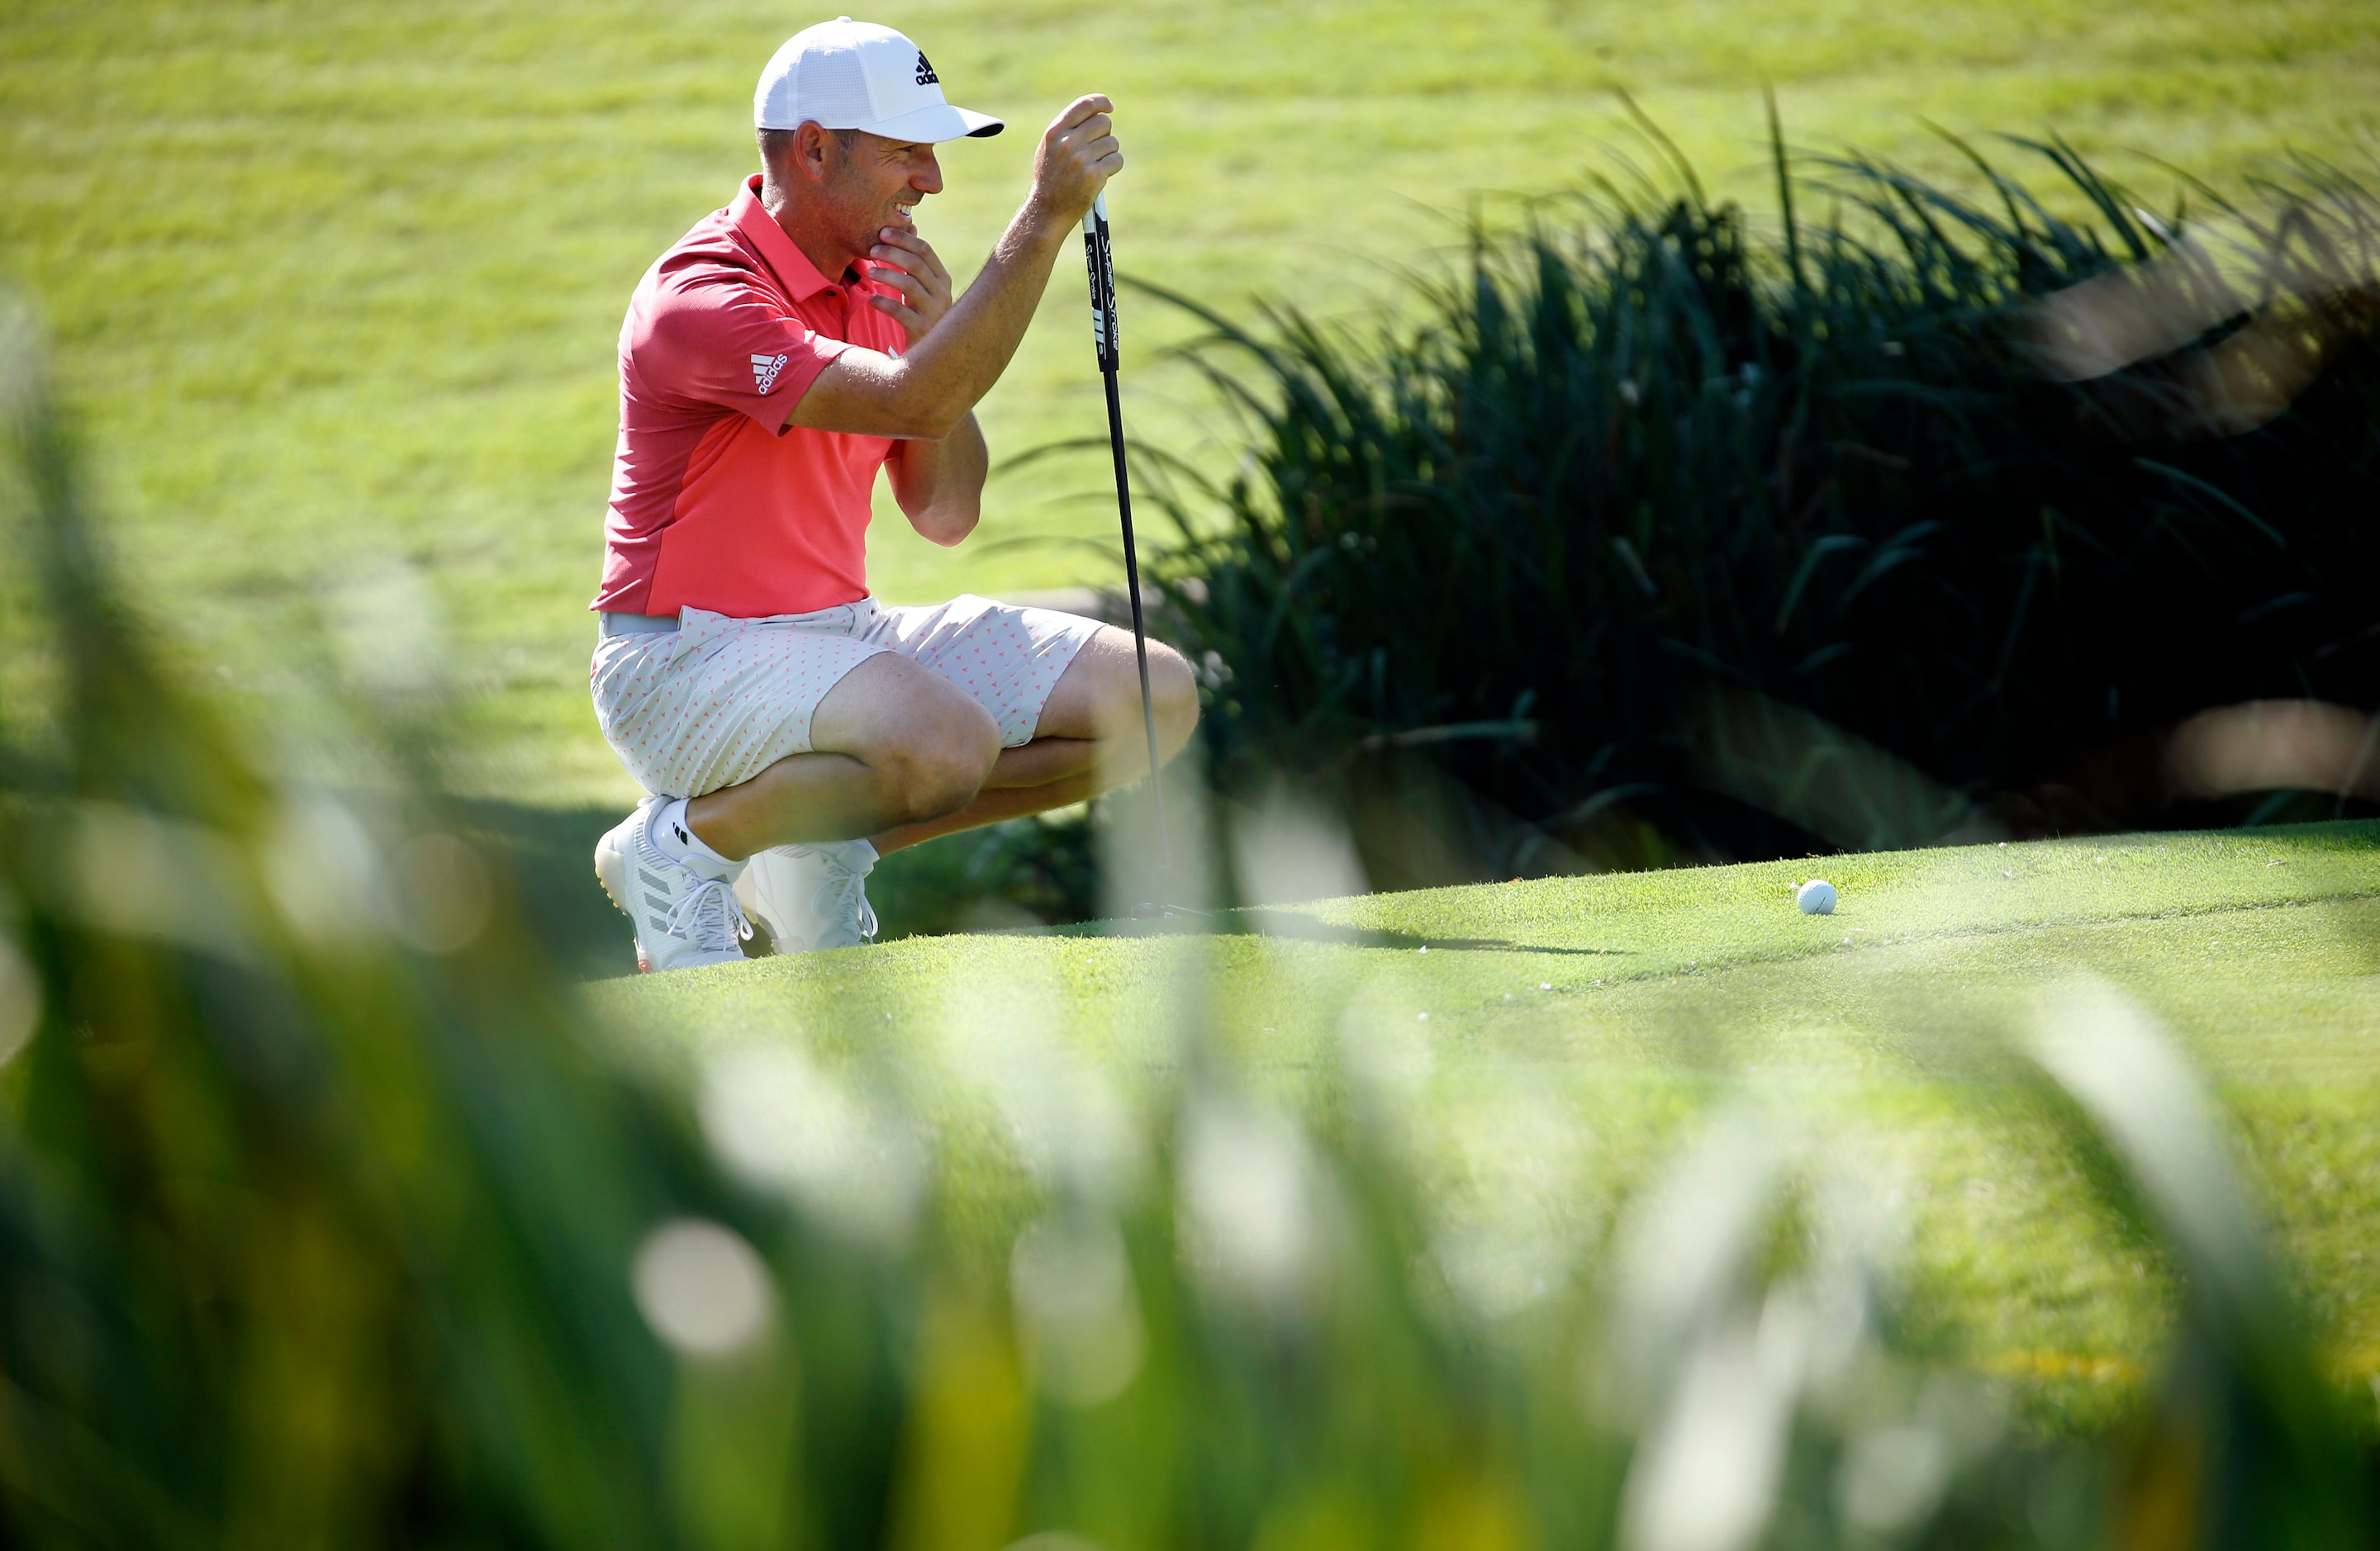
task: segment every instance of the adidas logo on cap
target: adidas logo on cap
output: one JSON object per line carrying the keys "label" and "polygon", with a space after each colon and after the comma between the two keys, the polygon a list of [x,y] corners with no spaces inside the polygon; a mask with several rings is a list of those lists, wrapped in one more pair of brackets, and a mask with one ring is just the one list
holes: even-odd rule
{"label": "adidas logo on cap", "polygon": [[789,358],[786,354],[766,356],[755,354],[749,357],[759,394],[764,396],[772,391],[775,382]]}

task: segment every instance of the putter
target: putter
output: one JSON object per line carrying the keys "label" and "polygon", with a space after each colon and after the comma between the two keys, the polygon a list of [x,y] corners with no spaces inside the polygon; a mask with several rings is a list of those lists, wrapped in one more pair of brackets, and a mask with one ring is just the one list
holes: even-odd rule
{"label": "putter", "polygon": [[[1120,359],[1114,274],[1107,213],[1102,191],[1084,218],[1083,228],[1097,358],[1103,381],[1148,757],[1160,847],[1160,892],[1170,891],[1172,870],[1170,830],[1167,821],[1149,682],[1147,642],[1118,389]],[[1160,902],[1135,905],[1135,916],[1190,915],[1198,913]]]}

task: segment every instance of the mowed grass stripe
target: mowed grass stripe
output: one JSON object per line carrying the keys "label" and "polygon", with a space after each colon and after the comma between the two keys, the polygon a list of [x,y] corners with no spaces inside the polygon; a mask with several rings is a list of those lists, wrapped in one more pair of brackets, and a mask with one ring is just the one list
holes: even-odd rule
{"label": "mowed grass stripe", "polygon": [[[1585,978],[1613,980],[1932,937],[2121,918],[2192,914],[2380,893],[2380,831],[2366,822],[2248,830],[2143,835],[1943,848],[1415,891],[1305,907],[1317,920],[1373,930],[1513,943],[1516,948],[1589,949],[1614,961]],[[1791,900],[1794,886],[1815,877],[1835,883],[1840,899],[1832,915],[1803,915]]]}

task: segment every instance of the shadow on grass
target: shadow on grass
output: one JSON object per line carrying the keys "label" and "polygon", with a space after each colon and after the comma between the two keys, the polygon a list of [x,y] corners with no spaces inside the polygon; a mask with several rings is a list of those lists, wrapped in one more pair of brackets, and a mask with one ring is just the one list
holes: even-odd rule
{"label": "shadow on grass", "polygon": [[1457,938],[1345,926],[1300,912],[1276,907],[1256,907],[1205,914],[1191,914],[1138,919],[1096,921],[1055,928],[1056,935],[1099,937],[1167,936],[1245,936],[1321,942],[1345,946],[1408,951],[1429,950],[1515,952],[1571,956],[1627,956],[1634,951],[1613,948],[1560,946],[1488,938]]}

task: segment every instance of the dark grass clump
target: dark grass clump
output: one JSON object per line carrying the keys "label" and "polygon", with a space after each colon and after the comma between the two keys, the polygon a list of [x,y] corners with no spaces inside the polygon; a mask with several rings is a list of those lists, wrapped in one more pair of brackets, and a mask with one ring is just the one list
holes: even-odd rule
{"label": "dark grass clump", "polygon": [[[2312,164],[2269,194],[2277,217],[2219,212],[2234,237],[2216,255],[2142,212],[2062,145],[2027,144],[2096,217],[2078,224],[1978,158],[1990,197],[1974,200],[1868,161],[1823,162],[1815,188],[1778,155],[1785,225],[1772,240],[1694,187],[1669,203],[1616,190],[1543,206],[1518,234],[1476,237],[1464,273],[1421,287],[1421,322],[1367,339],[1278,309],[1260,334],[1196,308],[1217,330],[1199,358],[1251,418],[1254,456],[1208,509],[1176,482],[1185,539],[1161,564],[1189,644],[1210,655],[1211,732],[1227,787],[1281,766],[1335,782],[1358,812],[1366,791],[1399,793],[1384,822],[1359,823],[1367,860],[1386,857],[1415,771],[1521,821],[1474,865],[1514,871],[1512,835],[1553,837],[1607,865],[1930,841],[1975,819],[1979,803],[2022,831],[2155,822],[2162,805],[2155,740],[2192,711],[2265,696],[2369,703],[2380,674],[2371,492],[2380,473],[2380,356],[2369,337],[2380,223],[2350,180]],[[2097,371],[2109,309],[2147,341]],[[2095,309],[2037,305],[2093,280]],[[1923,801],[1869,790],[1915,782]]]}

